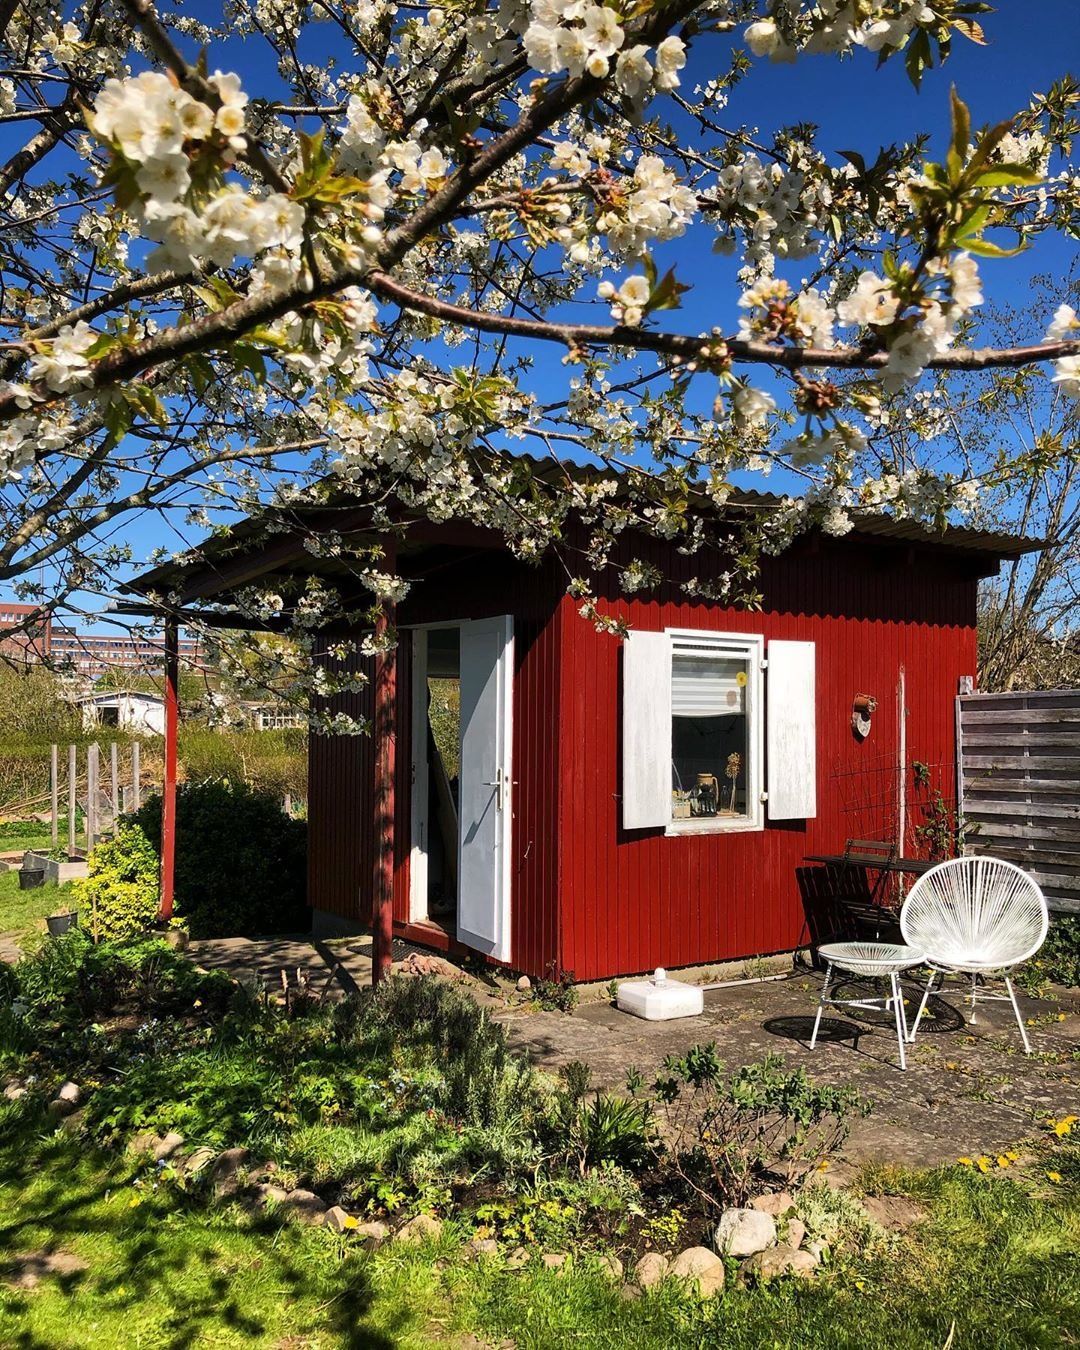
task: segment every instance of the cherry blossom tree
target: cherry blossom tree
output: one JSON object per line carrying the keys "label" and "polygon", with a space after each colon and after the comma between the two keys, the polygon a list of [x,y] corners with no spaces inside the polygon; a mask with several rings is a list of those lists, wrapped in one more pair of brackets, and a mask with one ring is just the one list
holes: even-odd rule
{"label": "cherry blossom tree", "polygon": [[[141,0],[1,4],[0,123],[22,134],[0,170],[3,351],[0,355],[0,579],[31,595],[45,566],[50,604],[77,590],[109,593],[131,552],[117,541],[131,512],[157,512],[196,527],[269,503],[268,530],[296,528],[295,504],[346,494],[390,515],[393,502],[434,519],[462,517],[501,529],[522,558],[562,548],[569,587],[596,623],[618,626],[593,600],[590,581],[625,532],[643,528],[704,557],[692,590],[730,600],[752,591],[753,558],[812,524],[842,535],[859,504],[935,521],[978,508],[978,482],[961,464],[884,476],[865,460],[884,403],[950,372],[1035,368],[1066,400],[1080,398],[1080,323],[1063,298],[1049,326],[1001,347],[972,345],[986,259],[1004,259],[1046,231],[1077,232],[1080,181],[1068,163],[1079,89],[1064,76],[1001,125],[976,129],[954,92],[947,154],[932,161],[924,134],[876,154],[834,153],[794,120],[765,133],[737,122],[738,89],[768,62],[845,60],[904,64],[915,83],[959,41],[982,42],[980,0],[474,0],[222,0],[189,9]],[[728,500],[733,473],[780,469],[804,485],[735,546],[699,506]],[[400,598],[403,585],[378,558],[325,534],[309,546],[338,553],[374,600]],[[334,598],[309,588],[300,595],[251,594],[253,614],[283,611],[302,629],[318,628]],[[602,467],[591,480],[544,471],[523,450],[548,460],[587,455]],[[680,320],[692,284],[708,293],[716,324],[703,332]],[[739,262],[732,285],[718,287],[698,261],[708,247]],[[659,580],[643,562],[620,572],[626,592]],[[564,527],[571,513],[587,524],[588,545],[569,549]]]}

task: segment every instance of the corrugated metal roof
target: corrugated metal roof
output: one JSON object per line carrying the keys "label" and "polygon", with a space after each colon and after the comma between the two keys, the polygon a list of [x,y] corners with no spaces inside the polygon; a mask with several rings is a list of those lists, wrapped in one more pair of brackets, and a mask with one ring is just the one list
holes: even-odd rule
{"label": "corrugated metal roof", "polygon": [[[299,527],[326,516],[325,529],[334,528],[332,518],[336,512],[355,511],[364,504],[358,500],[340,496],[323,502],[293,503],[244,518],[226,531],[212,535],[184,555],[147,572],[121,587],[122,592],[140,595],[193,578],[203,568],[244,555],[249,538],[259,548],[292,532],[279,526],[264,534],[264,527],[275,520],[276,512],[288,513]],[[952,548],[999,559],[1014,559],[1045,547],[1045,541],[998,531],[951,525],[937,529],[920,522],[862,509],[852,509],[855,536],[871,536],[914,545]],[[547,482],[568,476],[580,482],[638,472],[648,476],[649,468],[617,470],[601,466],[587,465],[523,454],[512,457],[528,462],[536,476]],[[783,495],[736,488],[723,507],[714,507],[703,494],[702,501],[713,511],[756,513],[779,510],[791,499]],[[399,546],[399,551],[408,551],[408,541]],[[362,528],[349,531],[358,538]]]}

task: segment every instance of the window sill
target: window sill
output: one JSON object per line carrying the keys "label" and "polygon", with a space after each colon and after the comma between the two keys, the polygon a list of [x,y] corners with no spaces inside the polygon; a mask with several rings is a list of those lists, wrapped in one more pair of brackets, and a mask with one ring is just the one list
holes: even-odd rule
{"label": "window sill", "polygon": [[683,819],[671,821],[665,828],[665,835],[669,837],[685,835],[706,835],[762,831],[765,827],[762,820],[744,817],[738,818],[710,817],[711,818]]}

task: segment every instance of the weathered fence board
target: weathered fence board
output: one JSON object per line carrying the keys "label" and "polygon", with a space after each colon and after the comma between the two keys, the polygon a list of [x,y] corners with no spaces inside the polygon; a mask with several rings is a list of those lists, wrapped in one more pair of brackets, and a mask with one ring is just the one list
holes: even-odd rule
{"label": "weathered fence board", "polygon": [[961,695],[958,700],[958,778],[960,809],[968,828],[966,851],[991,853],[1024,866],[1040,884],[1052,911],[1080,913],[1080,690],[1058,690],[1034,693],[984,694]]}

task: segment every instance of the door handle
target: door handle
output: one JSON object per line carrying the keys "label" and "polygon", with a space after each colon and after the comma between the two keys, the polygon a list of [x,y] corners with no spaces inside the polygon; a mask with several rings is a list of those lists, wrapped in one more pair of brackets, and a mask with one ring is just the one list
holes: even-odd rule
{"label": "door handle", "polygon": [[492,781],[485,780],[483,785],[490,786],[496,788],[496,804],[499,811],[503,811],[505,804],[505,796],[507,785],[506,777],[502,768],[496,768],[496,779]]}

